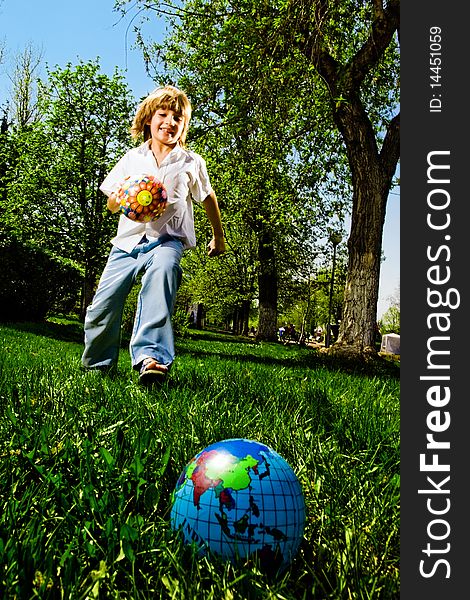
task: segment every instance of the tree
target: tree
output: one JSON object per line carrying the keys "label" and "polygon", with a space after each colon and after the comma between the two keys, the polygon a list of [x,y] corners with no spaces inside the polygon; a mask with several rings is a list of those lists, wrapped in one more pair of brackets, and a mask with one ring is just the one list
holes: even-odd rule
{"label": "tree", "polygon": [[[325,253],[317,253],[315,263],[308,260],[284,274],[280,311],[282,323],[295,323],[301,339],[309,335],[319,326],[326,330],[329,312],[329,299],[332,271],[330,252]],[[339,251],[337,258],[333,290],[331,322],[334,325],[340,322],[342,315],[342,306],[346,273],[346,256],[344,251]]]}
{"label": "tree", "polygon": [[[336,350],[355,353],[375,352],[374,347],[383,228],[387,201],[399,158],[399,113],[393,115],[392,110],[396,106],[397,80],[396,35],[399,29],[399,0],[352,3],[348,2],[337,3],[323,0],[296,0],[289,4],[296,35],[294,41],[321,77],[327,87],[333,120],[344,141],[351,173],[353,192],[351,230],[348,242],[349,253],[348,276],[345,288],[342,323]],[[371,89],[379,93],[378,101],[371,98]],[[350,41],[347,37],[353,31]]]}
{"label": "tree", "polygon": [[[16,131],[22,131],[39,120],[38,101],[39,69],[42,61],[42,53],[34,49],[31,44],[25,47],[23,51],[18,54],[15,59],[13,74],[9,76],[12,86],[9,100],[2,109],[2,118],[0,128],[0,200],[4,206],[8,206],[7,189],[7,175],[8,171],[14,171],[19,160],[19,155],[11,133],[11,127],[14,126]],[[2,54],[0,50],[0,64],[2,61]]]}
{"label": "tree", "polygon": [[400,334],[400,287],[398,287],[394,294],[388,298],[390,302],[390,305],[380,321],[380,329],[382,334],[393,333]]}
{"label": "tree", "polygon": [[1,42],[0,40],[0,64],[2,64],[4,60],[5,50],[5,43],[3,39]]}
{"label": "tree", "polygon": [[30,44],[25,47],[23,51],[17,55],[13,73],[10,79],[12,84],[11,101],[12,120],[19,129],[23,129],[29,125],[37,121],[39,117],[39,101],[38,97],[39,69],[41,65],[43,57],[42,51],[35,50],[33,46]]}
{"label": "tree", "polygon": [[70,64],[63,69],[48,71],[48,82],[41,87],[40,120],[23,129],[17,127],[13,135],[19,161],[8,175],[8,202],[2,206],[2,220],[25,241],[33,240],[60,255],[77,261],[85,269],[85,283],[81,301],[81,316],[92,297],[97,276],[102,268],[111,235],[115,228],[115,221],[106,214],[105,197],[99,190],[99,186],[110,168],[130,145],[129,129],[134,103],[122,76],[116,71],[112,78],[101,73],[98,60],[74,66]]}

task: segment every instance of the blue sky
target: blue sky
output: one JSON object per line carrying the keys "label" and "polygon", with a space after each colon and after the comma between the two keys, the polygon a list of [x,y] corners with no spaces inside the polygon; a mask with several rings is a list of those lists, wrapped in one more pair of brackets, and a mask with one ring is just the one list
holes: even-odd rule
{"label": "blue sky", "polygon": [[[136,98],[144,95],[154,87],[153,82],[146,74],[140,52],[134,48],[135,40],[132,30],[131,18],[122,19],[119,13],[113,11],[114,0],[0,0],[0,41],[6,48],[5,64],[0,66],[0,102],[4,102],[9,90],[8,69],[14,61],[14,57],[30,43],[38,52],[42,50],[44,62],[51,67],[57,65],[63,67],[69,62],[76,64],[81,59],[85,61],[99,57],[103,71],[111,75],[116,66],[126,72],[126,78]],[[152,31],[160,39],[164,27],[164,23],[152,22]]]}
{"label": "blue sky", "polygon": [[[51,67],[58,66],[63,67],[69,62],[76,64],[80,59],[86,61],[99,57],[102,70],[111,76],[116,66],[122,70],[135,98],[146,95],[155,86],[145,72],[144,63],[138,50],[134,48],[135,40],[132,31],[131,17],[123,19],[113,9],[115,0],[0,0],[0,43],[4,45],[6,54],[4,64],[0,65],[0,106],[8,98],[10,87],[8,75],[11,71],[15,56],[29,44],[43,53],[43,61]],[[399,285],[400,269],[399,225],[400,215],[399,189],[394,189],[389,199],[384,232],[383,250],[386,260],[382,263],[379,295],[378,314],[379,318],[390,304],[389,297],[395,295]],[[160,40],[164,30],[164,23],[152,17],[152,22],[145,27],[146,37]]]}

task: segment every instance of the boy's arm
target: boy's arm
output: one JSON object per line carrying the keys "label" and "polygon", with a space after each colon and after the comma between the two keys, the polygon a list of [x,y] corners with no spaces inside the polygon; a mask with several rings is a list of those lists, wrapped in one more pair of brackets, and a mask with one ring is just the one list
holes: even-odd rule
{"label": "boy's arm", "polygon": [[210,257],[219,255],[225,252],[225,243],[220,211],[215,193],[212,191],[205,199],[203,202],[204,207],[213,231],[213,237],[208,246],[208,256]]}

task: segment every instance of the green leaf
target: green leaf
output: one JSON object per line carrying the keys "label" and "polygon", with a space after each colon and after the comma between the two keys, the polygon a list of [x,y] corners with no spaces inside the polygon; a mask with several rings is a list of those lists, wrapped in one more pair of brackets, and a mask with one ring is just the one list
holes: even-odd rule
{"label": "green leaf", "polygon": [[99,452],[102,457],[105,461],[109,469],[113,466],[115,461],[113,457],[109,451],[105,448],[101,447]]}

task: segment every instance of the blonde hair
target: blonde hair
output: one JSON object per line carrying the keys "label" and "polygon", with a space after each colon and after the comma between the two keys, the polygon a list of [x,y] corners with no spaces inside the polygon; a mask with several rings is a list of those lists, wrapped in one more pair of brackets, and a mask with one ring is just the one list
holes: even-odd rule
{"label": "blonde hair", "polygon": [[183,131],[177,143],[184,147],[192,111],[191,104],[186,94],[182,91],[170,85],[154,89],[139,105],[132,123],[131,132],[132,137],[136,138],[142,133],[145,141],[150,139],[151,135],[149,123],[157,110],[163,108],[173,111],[183,117],[184,121]]}

